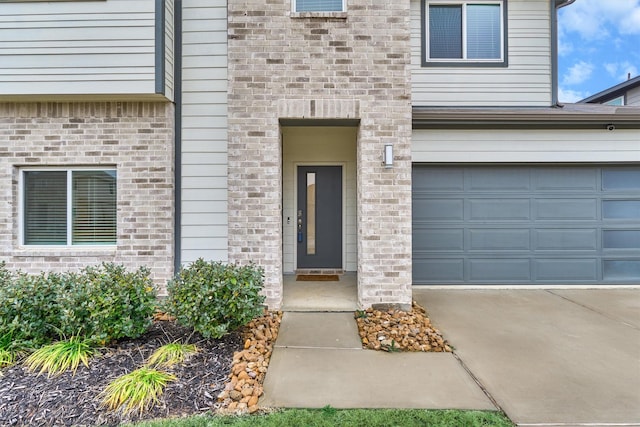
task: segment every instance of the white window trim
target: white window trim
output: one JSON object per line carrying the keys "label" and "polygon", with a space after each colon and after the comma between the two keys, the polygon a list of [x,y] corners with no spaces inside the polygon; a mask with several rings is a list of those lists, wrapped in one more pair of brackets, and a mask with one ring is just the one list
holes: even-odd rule
{"label": "white window trim", "polygon": [[342,0],[342,7],[340,11],[297,11],[296,8],[298,0],[291,0],[291,10],[292,14],[298,15],[303,14],[310,14],[314,15],[329,14],[341,13],[346,12],[346,0]]}
{"label": "white window trim", "polygon": [[[462,64],[501,64],[506,62],[505,47],[505,22],[507,18],[505,15],[505,2],[500,0],[423,0],[424,8],[422,19],[424,23],[424,38],[425,42],[423,48],[425,62],[433,64],[449,64],[453,63]],[[466,8],[469,4],[498,5],[500,9],[500,58],[492,59],[467,59],[467,44],[466,39],[467,33]],[[430,58],[429,45],[430,38],[429,17],[429,5],[441,5],[462,6],[462,52],[463,58]]]}
{"label": "white window trim", "polygon": [[[19,236],[19,245],[25,248],[42,249],[80,248],[85,249],[115,247],[118,243],[108,244],[72,245],[72,220],[72,202],[73,198],[72,193],[72,172],[89,171],[113,171],[117,173],[117,168],[110,166],[107,167],[27,167],[19,169],[18,198],[19,214],[18,212]],[[24,172],[48,172],[50,171],[65,171],[67,174],[67,199],[66,203],[67,207],[67,243],[64,245],[27,245],[24,241],[24,220],[25,208],[24,185]]]}

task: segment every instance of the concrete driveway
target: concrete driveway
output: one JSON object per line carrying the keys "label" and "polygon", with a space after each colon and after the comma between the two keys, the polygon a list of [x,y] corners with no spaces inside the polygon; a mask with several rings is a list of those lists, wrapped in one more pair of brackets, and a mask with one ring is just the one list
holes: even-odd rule
{"label": "concrete driveway", "polygon": [[640,290],[428,290],[414,287],[414,299],[428,310],[431,319],[453,346],[457,355],[488,393],[513,421],[522,426],[640,425]]}

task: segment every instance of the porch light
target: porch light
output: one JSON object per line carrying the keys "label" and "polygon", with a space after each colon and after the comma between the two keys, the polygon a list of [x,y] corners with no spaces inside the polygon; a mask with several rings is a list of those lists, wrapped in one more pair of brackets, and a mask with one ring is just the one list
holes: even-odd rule
{"label": "porch light", "polygon": [[385,168],[392,168],[393,166],[393,148],[392,144],[385,144],[384,147],[383,156],[383,160],[382,164],[383,164]]}

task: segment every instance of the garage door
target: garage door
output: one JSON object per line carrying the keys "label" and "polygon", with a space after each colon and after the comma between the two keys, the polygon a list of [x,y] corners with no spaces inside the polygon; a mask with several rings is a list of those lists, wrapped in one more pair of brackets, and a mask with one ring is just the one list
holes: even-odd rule
{"label": "garage door", "polygon": [[441,167],[413,165],[413,284],[640,284],[640,167],[592,167],[507,167],[497,166]]}

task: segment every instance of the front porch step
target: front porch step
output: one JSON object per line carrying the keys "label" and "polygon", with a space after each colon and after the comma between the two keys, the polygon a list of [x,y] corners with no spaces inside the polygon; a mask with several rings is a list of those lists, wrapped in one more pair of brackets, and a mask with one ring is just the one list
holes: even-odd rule
{"label": "front porch step", "polygon": [[330,269],[321,268],[317,269],[296,269],[295,272],[296,275],[342,275],[346,272],[342,269]]}

